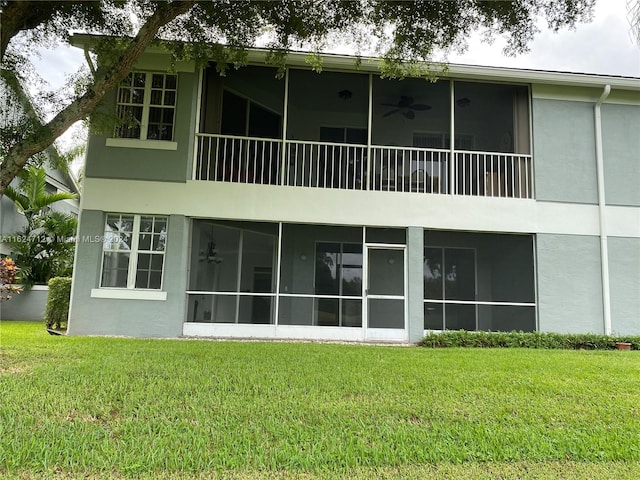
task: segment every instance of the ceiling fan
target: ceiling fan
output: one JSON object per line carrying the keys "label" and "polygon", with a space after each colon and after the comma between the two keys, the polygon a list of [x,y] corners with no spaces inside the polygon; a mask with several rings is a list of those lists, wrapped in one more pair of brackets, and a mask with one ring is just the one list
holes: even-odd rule
{"label": "ceiling fan", "polygon": [[399,100],[396,104],[383,103],[382,105],[385,106],[394,107],[394,109],[389,111],[382,116],[387,117],[394,114],[401,112],[403,116],[409,119],[415,119],[415,111],[426,111],[431,109],[432,107],[429,105],[417,103],[414,103],[414,98],[407,96],[401,96]]}

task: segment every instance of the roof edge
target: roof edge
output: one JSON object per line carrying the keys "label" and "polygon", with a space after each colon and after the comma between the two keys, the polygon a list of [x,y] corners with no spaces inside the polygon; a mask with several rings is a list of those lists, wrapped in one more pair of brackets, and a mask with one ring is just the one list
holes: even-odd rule
{"label": "roof edge", "polygon": [[[425,66],[430,67],[435,74],[443,78],[455,78],[480,80],[507,81],[521,83],[537,83],[570,86],[594,87],[598,88],[608,84],[615,89],[640,91],[640,77],[575,72],[474,65],[436,62],[421,62]],[[380,63],[381,59],[377,57],[361,57],[350,55],[327,53],[321,53],[323,68],[350,71],[377,73],[381,72]],[[311,69],[306,57],[312,52],[302,51],[291,51],[287,53],[286,62],[287,66]],[[70,38],[71,45],[81,48],[91,48],[91,44],[104,35],[81,34],[72,34]],[[265,57],[269,50],[264,48],[247,47],[249,63],[264,63]],[[147,53],[168,53],[167,48],[157,44],[147,48]],[[445,64],[446,70],[442,71]]]}

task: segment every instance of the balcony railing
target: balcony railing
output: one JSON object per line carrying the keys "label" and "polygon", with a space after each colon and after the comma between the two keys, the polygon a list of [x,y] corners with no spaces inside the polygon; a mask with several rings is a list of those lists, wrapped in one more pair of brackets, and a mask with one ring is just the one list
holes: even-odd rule
{"label": "balcony railing", "polygon": [[282,153],[282,141],[269,139],[259,139],[247,137],[200,134],[197,137],[197,159],[194,179],[237,183],[280,184],[280,172]]}
{"label": "balcony railing", "polygon": [[371,176],[370,189],[375,190],[425,193],[448,193],[449,163],[450,152],[446,150],[409,147],[393,147],[371,146],[372,161],[370,169]]}
{"label": "balcony railing", "polygon": [[284,185],[295,186],[365,190],[367,174],[366,169],[367,145],[351,145],[322,142],[296,141],[287,141],[287,157],[284,180]]}
{"label": "balcony railing", "polygon": [[455,161],[455,171],[454,194],[463,195],[508,197],[517,198],[533,198],[532,160],[531,155],[488,152],[480,152],[456,151],[454,155]]}
{"label": "balcony railing", "polygon": [[449,194],[475,196],[493,196],[517,198],[533,198],[532,155],[507,153],[464,151],[455,150],[452,155],[450,150],[408,147],[355,145],[324,142],[286,140],[285,144],[280,140],[209,134],[198,134],[194,179],[238,183],[267,184],[319,188]]}

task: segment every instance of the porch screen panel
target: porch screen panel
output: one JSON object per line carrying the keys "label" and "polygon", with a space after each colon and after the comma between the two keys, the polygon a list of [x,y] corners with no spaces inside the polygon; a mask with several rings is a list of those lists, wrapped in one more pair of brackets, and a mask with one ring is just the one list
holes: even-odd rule
{"label": "porch screen panel", "polygon": [[474,249],[463,248],[425,247],[423,270],[424,280],[424,328],[435,330],[477,330],[476,307],[474,303],[476,299],[476,253]]}
{"label": "porch screen panel", "polygon": [[194,220],[189,294],[188,321],[226,323],[273,323],[274,319],[276,235],[277,225],[246,222],[231,222],[200,220]]}
{"label": "porch screen panel", "polygon": [[369,294],[378,295],[392,295],[403,296],[405,292],[405,282],[404,275],[405,271],[404,264],[404,250],[369,250]]}
{"label": "porch screen panel", "polygon": [[223,109],[221,131],[222,135],[230,135],[245,136],[247,132],[248,107],[246,99],[227,90],[225,90],[223,94]]}
{"label": "porch screen panel", "polygon": [[509,331],[513,330],[534,331],[536,327],[535,281],[533,247],[534,237],[529,235],[465,233],[430,231],[425,233],[425,244],[433,243],[450,246],[426,246],[424,252],[424,328],[433,330],[450,329],[497,331]]}
{"label": "porch screen panel", "polygon": [[[287,134],[289,140],[300,140],[319,141],[321,129],[328,127],[337,127],[341,133],[347,128],[367,131],[368,119],[368,75],[333,72],[323,72],[321,76],[312,71],[291,69],[289,77],[289,104]],[[344,139],[334,138],[335,143],[353,143]],[[357,140],[350,136],[348,140]]]}
{"label": "porch screen panel", "polygon": [[362,323],[362,273],[363,269],[362,228],[283,224],[279,301],[279,324],[336,327],[360,327]]}
{"label": "porch screen panel", "polygon": [[455,192],[464,195],[475,195],[522,198],[531,198],[533,192],[529,120],[529,91],[527,86],[479,83],[475,82],[455,82],[455,141],[454,146],[457,153],[455,157],[455,166],[457,173]]}
{"label": "porch screen panel", "polygon": [[533,235],[494,235],[483,250],[486,254],[486,263],[490,265],[491,276],[488,280],[488,288],[478,288],[478,299],[482,301],[500,302],[535,303],[535,287],[533,245]]}
{"label": "porch screen panel", "polygon": [[443,275],[443,250],[440,248],[425,248],[424,281],[424,299],[443,299],[443,283],[442,279]]}
{"label": "porch screen panel", "polygon": [[213,224],[208,227],[203,225],[204,230],[199,252],[199,259],[201,267],[199,271],[198,290],[232,292],[237,291],[238,277],[238,262],[240,253],[239,249],[240,231]]}
{"label": "porch screen panel", "polygon": [[405,304],[405,299],[368,299],[368,324],[369,328],[377,328],[404,329],[404,320],[405,314],[404,310]]}
{"label": "porch screen panel", "polygon": [[443,303],[428,302],[424,302],[424,330],[445,330],[443,311],[444,307]]}
{"label": "porch screen panel", "polygon": [[284,80],[276,78],[276,69],[268,67],[247,66],[237,69],[228,69],[222,80],[223,97],[221,115],[222,134],[245,136],[260,138],[281,138],[284,104]]}
{"label": "porch screen panel", "polygon": [[361,326],[361,300],[347,300],[341,297],[360,297],[362,293],[363,254],[361,244],[337,243],[330,243],[318,242],[316,248],[315,294],[320,295],[329,295],[340,298],[316,298],[315,305],[315,313],[318,325],[333,326]]}
{"label": "porch screen panel", "polygon": [[[383,79],[376,76],[373,82],[373,111],[372,144],[382,146],[387,145],[391,146],[410,147],[446,148],[445,138],[450,129],[450,89],[448,81],[427,82],[422,79],[407,78],[400,82]],[[414,145],[414,138],[416,134],[428,135],[437,140],[427,145]],[[407,163],[406,168],[419,168],[420,165]]]}
{"label": "porch screen panel", "polygon": [[480,330],[505,331],[510,331],[515,330],[520,331],[531,332],[536,330],[536,313],[535,306],[491,305],[478,305],[478,321]]}
{"label": "porch screen panel", "polygon": [[475,251],[468,249],[445,249],[445,270],[444,275],[445,283],[445,299],[450,300],[475,300],[475,289],[476,285],[475,272]]}
{"label": "porch screen panel", "polygon": [[314,303],[315,299],[311,296],[307,297],[296,297],[280,296],[279,301],[279,311],[278,324],[283,325],[301,325],[310,326],[318,323],[314,317],[315,308]]}

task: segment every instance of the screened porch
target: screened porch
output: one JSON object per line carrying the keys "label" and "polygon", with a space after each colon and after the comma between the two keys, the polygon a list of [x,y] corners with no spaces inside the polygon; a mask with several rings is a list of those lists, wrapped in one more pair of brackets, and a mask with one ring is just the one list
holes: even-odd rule
{"label": "screened porch", "polygon": [[193,174],[195,180],[302,187],[521,198],[534,198],[529,125],[529,92],[526,86],[442,80],[431,82],[422,79],[386,80],[370,74],[327,72],[319,74],[304,70],[289,69],[283,79],[277,79],[273,68],[246,67],[230,71],[222,78],[210,67],[203,71],[200,117]]}
{"label": "screened porch", "polygon": [[[537,327],[533,259],[533,237],[528,235],[481,234],[425,230],[423,249],[410,251],[406,229],[193,219],[193,225],[185,332],[211,336],[225,336],[407,341],[409,328],[421,331],[436,330],[535,331]],[[422,259],[422,268],[417,277],[409,278],[409,258]],[[410,294],[409,284],[422,284],[424,288]],[[413,316],[409,315],[409,304],[414,305]]]}

